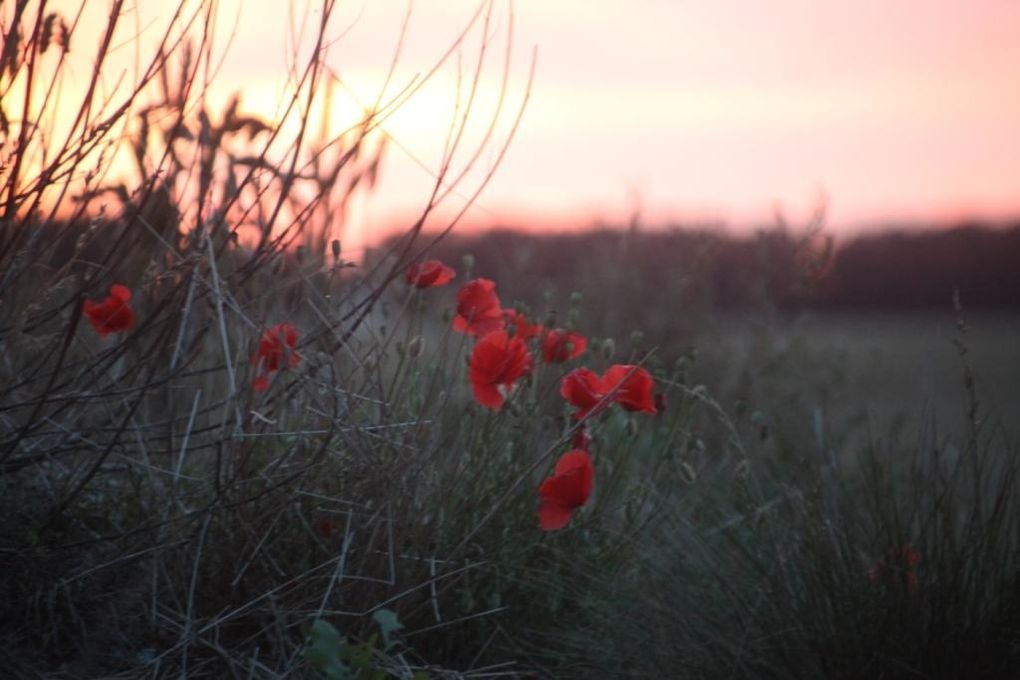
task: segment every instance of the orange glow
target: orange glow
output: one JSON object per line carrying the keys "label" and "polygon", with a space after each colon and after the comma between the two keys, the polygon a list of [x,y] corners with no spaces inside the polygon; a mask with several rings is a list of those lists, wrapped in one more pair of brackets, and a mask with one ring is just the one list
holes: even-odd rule
{"label": "orange glow", "polygon": [[[446,207],[456,212],[495,161],[524,93],[531,47],[539,48],[536,80],[523,121],[498,172],[467,217],[473,223],[527,221],[558,225],[627,219],[637,208],[648,222],[724,220],[734,227],[770,222],[776,205],[784,206],[794,222],[809,214],[823,193],[828,199],[830,224],[839,231],[903,219],[935,222],[965,216],[996,218],[1020,214],[1020,42],[1016,41],[1020,3],[895,0],[879,3],[833,3],[814,0],[726,3],[685,0],[603,1],[559,0],[545,3],[517,2],[508,98],[495,135]],[[353,204],[346,242],[353,247],[372,241],[380,226],[419,209],[429,195],[458,95],[458,61],[454,58],[384,123],[392,140],[376,193]],[[218,30],[233,37],[209,97],[221,101],[241,89],[246,111],[274,117],[297,43],[299,52],[310,47],[299,38],[302,16],[314,23],[316,4],[221,1]],[[379,97],[407,5],[401,0],[343,4],[334,26],[328,60],[343,83],[332,108],[334,132],[351,123]],[[415,4],[399,63],[382,100],[394,96],[428,72],[480,4],[475,0],[447,0]],[[460,163],[465,162],[496,112],[508,18],[505,4],[496,4],[490,32],[493,36]],[[460,114],[480,45],[476,34],[460,50]],[[162,2],[139,0],[136,27],[150,41]],[[96,4],[86,20],[102,22],[106,13]]]}

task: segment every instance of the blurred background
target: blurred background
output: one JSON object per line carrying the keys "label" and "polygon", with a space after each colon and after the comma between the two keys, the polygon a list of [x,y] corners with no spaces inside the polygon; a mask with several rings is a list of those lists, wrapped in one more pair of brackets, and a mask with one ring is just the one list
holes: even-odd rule
{"label": "blurred background", "polygon": [[[375,192],[353,206],[342,238],[352,247],[378,242],[380,233],[407,226],[431,191],[450,121],[464,113],[484,34],[489,40],[464,145],[482,138],[495,118],[498,132],[507,133],[525,95],[527,107],[497,172],[464,218],[476,230],[496,223],[534,231],[627,223],[637,215],[646,226],[709,225],[739,233],[774,223],[777,210],[796,223],[824,205],[828,230],[842,239],[888,227],[937,228],[972,219],[1000,225],[1020,214],[1020,91],[1018,87],[1020,6],[1013,2],[958,3],[947,0],[818,3],[808,0],[727,3],[663,0],[494,4],[488,23],[475,22],[461,44],[455,42],[483,6],[476,0],[340,2],[330,22],[333,41],[324,48],[337,81],[329,117],[333,133],[355,123],[367,108],[420,85],[380,127],[390,143]],[[293,67],[309,50],[319,11],[315,4],[222,0],[217,7],[218,70],[207,95],[213,109],[238,90],[243,112],[279,119],[282,90],[296,78]],[[142,47],[126,39],[117,56],[126,71],[148,41],[158,40],[170,6],[143,0],[131,8]],[[446,207],[459,210],[500,156],[496,135]],[[105,7],[91,2],[81,19],[99,26],[106,18]],[[537,61],[530,93],[526,87],[533,53]],[[456,54],[432,71],[451,47]],[[113,88],[118,73],[111,67],[107,83]]]}

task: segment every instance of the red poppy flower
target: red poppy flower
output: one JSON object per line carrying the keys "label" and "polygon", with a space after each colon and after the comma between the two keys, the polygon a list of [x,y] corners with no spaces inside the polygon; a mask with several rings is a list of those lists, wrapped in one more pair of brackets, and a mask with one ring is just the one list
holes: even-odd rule
{"label": "red poppy flower", "polygon": [[[589,414],[603,398],[607,392],[605,384],[601,377],[589,369],[585,368],[578,368],[567,374],[561,381],[560,394],[569,403],[578,407],[579,411],[575,413],[575,418],[582,418]],[[606,402],[598,410],[600,411],[607,407],[610,403]]]}
{"label": "red poppy flower", "polygon": [[257,391],[263,391],[268,388],[269,376],[274,372],[284,367],[294,366],[301,362],[301,356],[293,350],[297,346],[298,336],[297,329],[291,324],[283,323],[272,326],[263,333],[260,339],[258,348],[251,358],[251,363],[261,372],[256,376],[253,387]]}
{"label": "red poppy flower", "polygon": [[495,292],[495,283],[489,279],[479,278],[466,283],[458,292],[456,314],[453,320],[453,328],[457,331],[474,335],[483,336],[491,332],[501,330],[505,327],[505,321],[499,299]]}
{"label": "red poppy flower", "polygon": [[504,309],[502,312],[506,323],[514,326],[514,335],[526,341],[541,334],[545,328],[540,324],[533,324],[528,322],[527,317],[513,309]]}
{"label": "red poppy flower", "polygon": [[486,335],[478,341],[471,354],[469,366],[469,376],[475,400],[481,404],[490,408],[500,410],[505,400],[505,391],[509,390],[520,377],[530,373],[532,365],[532,359],[523,340],[516,336],[511,338],[505,331],[499,330]]}
{"label": "red poppy flower", "polygon": [[585,504],[589,498],[593,487],[594,470],[591,458],[586,451],[575,449],[564,454],[556,464],[553,475],[544,480],[538,490],[540,500],[538,512],[540,528],[545,531],[557,530],[566,526],[570,521],[573,511]]}
{"label": "red poppy flower", "polygon": [[631,365],[614,365],[605,372],[603,378],[608,392],[618,387],[614,399],[627,411],[639,411],[653,414],[657,412],[653,395],[654,382],[647,370],[642,367],[635,367]]}
{"label": "red poppy flower", "polygon": [[562,329],[553,329],[546,332],[542,341],[543,360],[548,363],[561,363],[578,357],[585,352],[587,343],[585,338],[579,333]]}
{"label": "red poppy flower", "polygon": [[411,264],[406,273],[406,279],[407,283],[415,286],[419,289],[446,285],[456,277],[456,271],[437,260],[429,260],[421,263]]}
{"label": "red poppy flower", "polygon": [[[592,371],[586,368],[575,369],[566,375],[561,382],[560,394],[571,404],[580,408],[574,415],[578,419],[601,411],[615,401],[628,411],[641,411],[654,414],[656,409],[652,392],[654,385],[651,375],[642,367],[635,367],[631,365],[613,365],[600,377]],[[593,411],[601,400],[615,390],[612,400]]]}
{"label": "red poppy flower", "polygon": [[111,286],[109,295],[104,301],[99,303],[88,300],[84,301],[83,313],[89,320],[102,339],[111,333],[125,332],[134,327],[134,311],[128,303],[132,296],[131,292],[125,285],[115,284]]}

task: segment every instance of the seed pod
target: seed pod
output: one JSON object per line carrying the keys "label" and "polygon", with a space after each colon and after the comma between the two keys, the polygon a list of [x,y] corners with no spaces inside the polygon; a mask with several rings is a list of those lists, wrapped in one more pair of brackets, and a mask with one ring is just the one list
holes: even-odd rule
{"label": "seed pod", "polygon": [[611,338],[606,338],[602,344],[602,357],[606,360],[611,359],[615,352],[615,341]]}

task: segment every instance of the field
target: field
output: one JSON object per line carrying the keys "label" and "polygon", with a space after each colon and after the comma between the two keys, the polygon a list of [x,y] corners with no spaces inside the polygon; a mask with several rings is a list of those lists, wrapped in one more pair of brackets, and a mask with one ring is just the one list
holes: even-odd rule
{"label": "field", "polygon": [[[227,110],[195,113],[197,70],[212,54],[201,45],[170,47],[125,102],[89,93],[69,137],[42,135],[48,97],[33,120],[10,122],[0,203],[0,669],[15,678],[604,678],[1007,678],[1020,666],[1020,355],[1016,309],[972,307],[969,292],[919,311],[825,310],[811,304],[831,253],[820,222],[802,232],[778,229],[739,243],[638,230],[605,230],[564,241],[471,237],[426,231],[434,203],[400,235],[355,261],[333,237],[348,198],[370,188],[382,153],[372,134],[382,110],[335,140],[297,136],[282,152],[276,141],[286,127]],[[0,54],[4,107],[63,68],[68,26],[40,12],[21,49]],[[133,154],[138,176],[117,184],[102,173],[105,143]],[[310,104],[328,74],[315,54],[291,100]],[[453,142],[433,199],[455,178]],[[293,107],[303,129],[312,128],[311,105]],[[32,23],[29,2],[12,22]],[[153,90],[158,103],[143,108],[139,97]],[[698,247],[663,247],[670,237]]]}
{"label": "field", "polygon": [[[738,390],[740,372],[749,371],[761,382],[768,400],[801,398],[806,406],[820,411],[838,432],[898,439],[915,437],[925,428],[936,424],[941,435],[959,439],[967,429],[963,363],[954,341],[960,337],[956,319],[950,309],[941,314],[921,311],[894,314],[879,312],[830,313],[810,312],[784,323],[723,316],[700,339],[700,346],[712,348],[712,370],[700,377],[716,391]],[[1020,354],[1014,346],[1020,335],[1020,320],[1013,314],[983,313],[968,318],[969,329],[964,339],[979,392],[981,410],[987,426],[1017,431],[1012,415],[1020,409],[1016,385],[1020,383]],[[739,371],[725,368],[735,358]]]}

